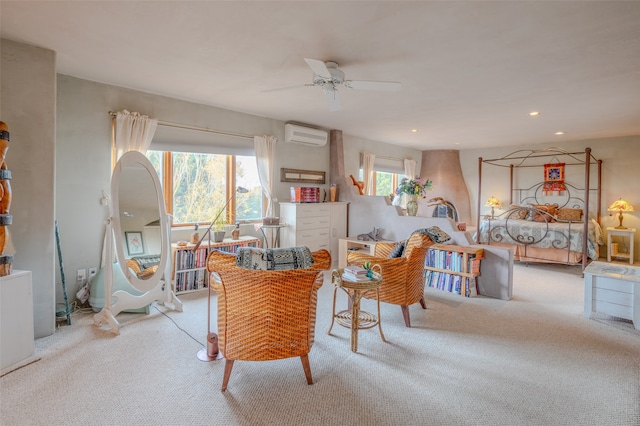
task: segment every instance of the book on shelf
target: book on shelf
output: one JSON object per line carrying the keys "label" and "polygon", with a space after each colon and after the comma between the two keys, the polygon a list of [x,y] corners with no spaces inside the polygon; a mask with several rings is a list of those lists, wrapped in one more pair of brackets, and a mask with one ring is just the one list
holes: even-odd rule
{"label": "book on shelf", "polygon": [[480,272],[480,259],[474,257],[469,259],[469,269],[470,273],[475,274],[479,274]]}

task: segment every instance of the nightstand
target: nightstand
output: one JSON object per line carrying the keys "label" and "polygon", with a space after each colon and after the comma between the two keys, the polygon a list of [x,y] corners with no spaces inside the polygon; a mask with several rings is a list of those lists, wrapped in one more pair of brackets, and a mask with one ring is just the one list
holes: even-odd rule
{"label": "nightstand", "polygon": [[[634,240],[636,229],[632,228],[625,228],[623,229],[611,227],[606,227],[607,235],[607,262],[611,262],[612,257],[628,259],[631,266],[634,262]],[[612,240],[612,236],[629,237],[629,253],[624,253],[619,252],[612,255]]]}

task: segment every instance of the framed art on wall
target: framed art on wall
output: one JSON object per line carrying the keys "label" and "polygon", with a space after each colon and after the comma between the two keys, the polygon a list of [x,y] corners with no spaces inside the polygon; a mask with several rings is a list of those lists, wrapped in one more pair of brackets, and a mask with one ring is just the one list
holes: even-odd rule
{"label": "framed art on wall", "polygon": [[128,254],[131,255],[135,255],[144,254],[144,248],[143,243],[142,232],[125,232]]}

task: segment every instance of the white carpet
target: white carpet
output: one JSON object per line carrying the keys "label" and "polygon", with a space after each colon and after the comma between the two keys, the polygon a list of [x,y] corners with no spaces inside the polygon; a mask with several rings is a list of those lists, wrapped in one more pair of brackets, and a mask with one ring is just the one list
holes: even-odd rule
{"label": "white carpet", "polygon": [[[117,317],[122,324],[120,337],[92,326],[92,315],[74,315],[72,326],[63,326],[52,336],[36,340],[36,355],[43,359],[1,377],[0,425],[74,424],[143,425],[151,424],[178,425],[222,424],[255,425],[345,424],[384,425],[640,425],[640,333],[627,321],[601,316],[586,320],[582,314],[583,281],[577,268],[558,266],[515,266],[514,297],[510,302],[482,297],[466,298],[427,288],[427,311],[416,304],[410,308],[413,328],[405,328],[400,307],[382,304],[383,330],[389,343],[382,343],[377,329],[359,331],[359,353],[350,352],[349,330],[334,324],[332,336],[326,334],[330,321],[332,287],[328,282],[320,289],[315,344],[309,356],[315,385],[307,386],[299,358],[264,362],[235,362],[227,393],[220,393],[224,361],[200,362],[195,355],[204,344],[206,333],[206,291],[181,296],[186,310],[180,313],[152,307],[150,314],[122,314]],[[363,301],[363,308],[374,311],[374,302]]]}

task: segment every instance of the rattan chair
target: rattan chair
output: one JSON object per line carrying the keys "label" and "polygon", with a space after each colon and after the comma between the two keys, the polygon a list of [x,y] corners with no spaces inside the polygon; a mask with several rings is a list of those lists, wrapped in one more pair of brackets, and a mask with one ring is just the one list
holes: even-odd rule
{"label": "rattan chair", "polygon": [[317,291],[323,283],[323,274],[321,270],[330,268],[331,258],[328,251],[313,252],[314,262],[311,268],[305,269],[270,271],[244,269],[236,266],[234,257],[215,251],[210,252],[207,262],[207,269],[211,274],[210,287],[217,292],[218,306],[218,341],[219,349],[226,360],[222,391],[226,390],[233,366],[234,360],[259,361],[274,360],[300,356],[308,385],[313,383],[308,356],[314,341],[317,300]]}
{"label": "rattan chair", "polygon": [[[420,301],[422,308],[426,310],[426,304],[424,298],[424,265],[428,247],[434,243],[427,235],[415,233],[408,239],[403,257],[393,258],[388,257],[397,243],[376,243],[374,255],[369,255],[355,251],[350,251],[347,256],[347,264],[359,266],[368,261],[375,264],[379,264],[381,268],[382,282],[379,291],[379,301],[401,306],[405,323],[407,327],[411,326],[408,306]],[[375,294],[369,293],[364,297],[375,298]]]}

